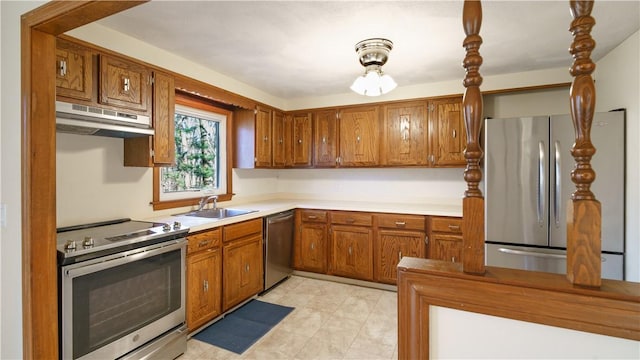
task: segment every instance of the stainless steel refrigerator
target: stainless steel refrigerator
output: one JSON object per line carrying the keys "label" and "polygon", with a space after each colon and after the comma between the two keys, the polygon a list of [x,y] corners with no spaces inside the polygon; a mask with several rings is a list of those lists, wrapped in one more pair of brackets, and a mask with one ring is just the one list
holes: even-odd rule
{"label": "stainless steel refrigerator", "polygon": [[[566,274],[566,207],[575,186],[570,177],[575,162],[569,151],[575,140],[573,124],[569,115],[498,119],[486,119],[484,131],[485,156],[484,160],[486,265]],[[625,111],[613,111],[595,114],[591,134],[596,151],[591,163],[596,173],[596,178],[591,188],[602,207],[602,278],[624,280],[625,136]]]}

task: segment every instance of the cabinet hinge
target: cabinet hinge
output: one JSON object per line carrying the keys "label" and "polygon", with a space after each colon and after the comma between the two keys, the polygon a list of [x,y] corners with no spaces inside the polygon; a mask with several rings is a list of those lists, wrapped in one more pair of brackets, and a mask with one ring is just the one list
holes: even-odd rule
{"label": "cabinet hinge", "polygon": [[432,111],[434,110],[434,106],[433,103],[430,103],[428,106],[428,111]]}
{"label": "cabinet hinge", "polygon": [[153,85],[155,81],[155,77],[152,75],[151,77],[150,75],[149,81],[150,85]]}
{"label": "cabinet hinge", "polygon": [[427,246],[429,244],[429,240],[428,235],[426,236],[425,237],[424,241]]}
{"label": "cabinet hinge", "polygon": [[150,157],[153,159],[155,155],[155,151],[152,149],[150,149]]}

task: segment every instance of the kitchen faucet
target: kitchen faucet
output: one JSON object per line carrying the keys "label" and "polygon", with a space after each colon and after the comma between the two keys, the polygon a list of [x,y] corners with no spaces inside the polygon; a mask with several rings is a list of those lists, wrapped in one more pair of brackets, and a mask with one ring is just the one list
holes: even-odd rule
{"label": "kitchen faucet", "polygon": [[213,195],[209,196],[205,196],[201,198],[199,202],[199,206],[197,211],[201,211],[206,205],[209,201],[209,200],[213,199],[213,207],[214,211],[217,207],[217,205],[218,195]]}

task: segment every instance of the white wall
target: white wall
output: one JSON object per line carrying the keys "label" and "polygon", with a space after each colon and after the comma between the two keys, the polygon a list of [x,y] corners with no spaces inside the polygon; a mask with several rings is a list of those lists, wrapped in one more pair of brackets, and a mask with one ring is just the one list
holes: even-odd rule
{"label": "white wall", "polygon": [[1,31],[1,77],[0,170],[2,177],[0,184],[0,203],[6,205],[7,226],[0,229],[0,359],[22,359],[22,315],[21,280],[21,166],[20,157],[21,151],[20,90],[21,86],[20,69],[20,15],[42,4],[44,2],[28,1],[0,1]]}

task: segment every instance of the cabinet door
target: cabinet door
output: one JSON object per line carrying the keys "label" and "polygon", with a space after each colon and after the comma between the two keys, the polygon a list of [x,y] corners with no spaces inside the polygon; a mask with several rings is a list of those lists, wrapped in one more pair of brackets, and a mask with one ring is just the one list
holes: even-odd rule
{"label": "cabinet door", "polygon": [[187,283],[186,306],[186,314],[187,326],[190,332],[209,321],[221,313],[221,250],[218,248],[214,249],[209,249],[189,256],[187,260]]}
{"label": "cabinet door", "polygon": [[432,234],[430,242],[430,258],[438,260],[457,262],[461,262],[462,252],[462,237],[458,235]]}
{"label": "cabinet door", "polygon": [[271,137],[272,133],[271,116],[271,111],[263,108],[258,108],[257,111],[255,121],[255,167],[272,167],[272,144]]}
{"label": "cabinet door", "polygon": [[66,97],[84,100],[91,100],[92,94],[93,74],[92,54],[88,49],[61,39],[56,39],[56,95]]}
{"label": "cabinet door", "polygon": [[466,165],[464,157],[464,150],[466,146],[466,135],[462,111],[462,98],[456,96],[456,98],[436,100],[430,102],[429,108],[430,112],[431,140],[431,154],[432,166],[445,167],[461,167]]}
{"label": "cabinet door", "polygon": [[148,114],[151,106],[151,73],[149,69],[141,65],[106,55],[100,55],[100,95],[99,99],[100,103],[134,110]]}
{"label": "cabinet door", "polygon": [[426,254],[426,247],[424,241],[425,233],[418,231],[408,231],[386,230],[382,229],[378,231],[377,240],[377,254],[375,263],[376,277],[376,281],[394,284],[396,284],[397,278],[397,265],[401,258],[405,256],[424,258]]}
{"label": "cabinet door", "polygon": [[160,166],[171,166],[175,164],[175,121],[174,117],[175,105],[175,93],[174,78],[167,74],[160,72],[155,72],[153,86],[152,120],[155,133],[154,136],[129,138],[124,139],[124,166],[139,166],[143,167]]}
{"label": "cabinet door", "polygon": [[280,112],[273,112],[272,133],[273,161],[273,167],[285,167],[286,163],[286,145],[287,141],[285,135],[286,134],[285,127],[285,115]]}
{"label": "cabinet door", "polygon": [[263,267],[262,238],[259,234],[243,240],[232,241],[223,247],[223,310],[225,311],[263,290]]}
{"label": "cabinet door", "polygon": [[377,166],[379,163],[379,141],[380,123],[378,107],[355,108],[345,109],[340,112],[339,129],[340,145],[339,147],[340,157],[339,166]]}
{"label": "cabinet door", "polygon": [[428,120],[426,111],[427,107],[425,102],[412,102],[385,106],[384,113],[383,144],[381,154],[383,165],[414,166],[428,165]]}
{"label": "cabinet door", "polygon": [[296,268],[300,270],[321,273],[326,273],[327,259],[327,225],[319,223],[309,223],[303,222],[298,225],[294,255],[294,264]]}
{"label": "cabinet door", "polygon": [[294,114],[292,118],[293,124],[292,148],[293,148],[292,158],[294,167],[308,167],[312,165],[312,127],[311,114],[306,113],[304,114]]}
{"label": "cabinet door", "polygon": [[334,110],[328,110],[314,113],[314,165],[317,167],[335,167],[337,159],[337,148],[338,144],[337,140],[337,112]]}
{"label": "cabinet door", "polygon": [[372,255],[373,241],[371,228],[366,227],[346,226],[337,225],[332,227],[331,234],[331,273],[339,276],[343,276],[365,280],[373,280],[373,268]]}

